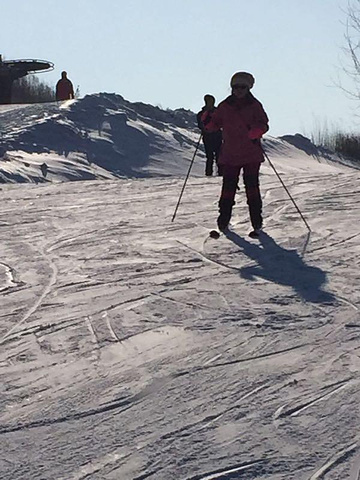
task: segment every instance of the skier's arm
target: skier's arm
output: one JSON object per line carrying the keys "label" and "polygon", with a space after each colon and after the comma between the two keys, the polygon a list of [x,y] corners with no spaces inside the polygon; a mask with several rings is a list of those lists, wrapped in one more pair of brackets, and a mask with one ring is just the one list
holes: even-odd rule
{"label": "skier's arm", "polygon": [[201,119],[203,112],[204,111],[200,111],[197,115],[197,121],[198,127],[203,133],[204,129],[204,126]]}
{"label": "skier's arm", "polygon": [[202,114],[201,119],[203,125],[206,132],[214,132],[219,131],[222,127],[222,122],[221,111],[219,108],[214,112],[212,113],[208,111],[206,111]]}
{"label": "skier's arm", "polygon": [[249,130],[248,135],[251,140],[255,140],[259,139],[269,130],[268,119],[267,115],[259,101],[259,103],[256,106],[251,124],[248,127]]}

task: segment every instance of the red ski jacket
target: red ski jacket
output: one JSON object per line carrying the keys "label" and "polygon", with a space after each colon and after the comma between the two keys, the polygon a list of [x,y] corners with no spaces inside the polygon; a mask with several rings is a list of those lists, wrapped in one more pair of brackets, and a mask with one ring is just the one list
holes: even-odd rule
{"label": "red ski jacket", "polygon": [[268,118],[260,102],[250,93],[245,98],[239,99],[232,95],[221,102],[211,117],[205,111],[201,119],[206,130],[210,132],[222,129],[223,141],[219,158],[219,164],[226,165],[242,166],[251,163],[261,163],[264,159],[263,153],[259,140],[263,134],[269,130]]}
{"label": "red ski jacket", "polygon": [[74,97],[74,92],[72,83],[69,79],[65,78],[61,78],[57,83],[56,88],[56,100],[61,101],[71,99],[75,98]]}

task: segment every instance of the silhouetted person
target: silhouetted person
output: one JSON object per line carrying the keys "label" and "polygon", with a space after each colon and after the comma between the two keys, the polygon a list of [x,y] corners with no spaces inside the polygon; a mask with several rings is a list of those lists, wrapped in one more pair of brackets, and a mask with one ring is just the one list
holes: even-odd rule
{"label": "silhouetted person", "polygon": [[61,75],[61,79],[57,82],[56,89],[56,100],[58,101],[62,101],[75,98],[73,86],[72,82],[67,78],[67,72],[63,71]]}
{"label": "silhouetted person", "polygon": [[208,94],[204,96],[205,105],[202,109],[197,115],[197,122],[199,127],[202,131],[206,157],[206,161],[205,176],[212,176],[213,172],[213,165],[215,160],[217,167],[219,176],[221,173],[221,166],[219,169],[218,160],[221,146],[222,142],[222,134],[220,129],[213,131],[209,132],[205,130],[203,123],[201,119],[202,115],[207,112],[210,119],[216,110],[215,103],[215,98],[211,95]]}

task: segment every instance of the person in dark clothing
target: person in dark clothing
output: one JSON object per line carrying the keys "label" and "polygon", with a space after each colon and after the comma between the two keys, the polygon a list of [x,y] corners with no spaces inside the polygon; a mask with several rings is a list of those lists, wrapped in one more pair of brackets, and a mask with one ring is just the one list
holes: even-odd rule
{"label": "person in dark clothing", "polygon": [[67,72],[63,71],[61,75],[61,79],[57,82],[56,89],[56,100],[58,101],[62,101],[75,98],[73,86],[72,82],[67,78]]}
{"label": "person in dark clothing", "polygon": [[213,170],[214,160],[217,166],[218,174],[221,175],[221,168],[218,164],[218,160],[222,142],[222,135],[221,130],[213,131],[210,132],[205,129],[201,119],[202,115],[206,112],[210,118],[216,110],[215,105],[215,98],[211,95],[208,94],[204,96],[205,105],[202,109],[197,115],[197,122],[199,127],[202,132],[205,151],[206,157],[206,161],[205,176],[213,176]]}
{"label": "person in dark clothing", "polygon": [[219,205],[219,216],[217,221],[219,230],[223,231],[227,229],[230,220],[240,173],[243,169],[243,178],[251,222],[253,229],[249,236],[258,237],[263,224],[262,211],[262,203],[259,186],[259,172],[261,163],[265,160],[260,142],[261,136],[269,130],[268,118],[260,102],[251,94],[250,90],[253,86],[255,81],[253,76],[246,72],[237,72],[231,79],[232,94],[222,102],[211,116],[206,111],[202,114],[201,121],[208,132],[222,130],[223,142],[219,162],[223,170],[223,182]]}

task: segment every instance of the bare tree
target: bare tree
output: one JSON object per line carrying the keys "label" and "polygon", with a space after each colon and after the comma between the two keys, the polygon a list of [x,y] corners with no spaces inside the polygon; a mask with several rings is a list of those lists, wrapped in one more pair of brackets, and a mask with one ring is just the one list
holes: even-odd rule
{"label": "bare tree", "polygon": [[348,64],[343,67],[344,71],[353,82],[354,88],[351,90],[342,86],[342,89],[353,98],[360,99],[360,0],[349,0],[348,4],[345,36],[346,42],[345,50]]}

